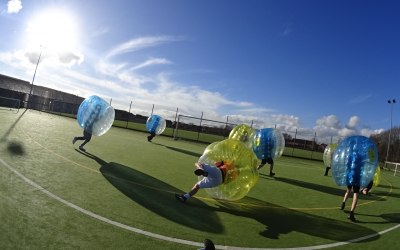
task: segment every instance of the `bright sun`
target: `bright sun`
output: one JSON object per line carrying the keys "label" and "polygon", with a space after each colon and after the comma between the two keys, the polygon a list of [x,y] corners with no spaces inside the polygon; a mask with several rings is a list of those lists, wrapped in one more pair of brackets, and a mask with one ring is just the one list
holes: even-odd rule
{"label": "bright sun", "polygon": [[27,36],[28,47],[37,49],[40,46],[44,46],[47,52],[61,53],[72,50],[77,47],[78,39],[78,29],[73,16],[66,11],[54,9],[49,9],[40,13],[36,16],[28,23]]}

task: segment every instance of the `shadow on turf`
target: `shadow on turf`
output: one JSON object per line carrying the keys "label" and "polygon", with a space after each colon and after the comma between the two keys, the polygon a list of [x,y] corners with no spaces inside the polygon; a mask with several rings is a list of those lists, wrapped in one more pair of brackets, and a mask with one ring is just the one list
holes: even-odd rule
{"label": "shadow on turf", "polygon": [[[322,185],[315,183],[306,182],[287,178],[283,177],[275,177],[275,180],[302,187],[325,193],[334,195],[343,196],[345,191],[344,189],[334,188]],[[376,191],[374,187],[369,195],[362,195],[361,198],[367,200],[381,201],[385,201],[386,199],[382,197],[384,196],[390,196],[399,198],[400,196],[400,195],[392,193],[394,192],[386,191],[388,192]],[[263,178],[269,178],[269,176],[262,174],[259,175]]]}
{"label": "shadow on turf", "polygon": [[387,186],[383,186],[379,185],[378,187],[373,187],[370,192],[366,195],[362,195],[361,197],[366,200],[382,201],[386,201],[387,199],[383,197],[387,197],[400,198],[400,193],[395,193],[391,188]]}
{"label": "shadow on turf", "polygon": [[293,185],[305,188],[310,189],[321,192],[325,193],[339,196],[343,196],[345,191],[341,189],[337,188],[333,188],[328,186],[321,185],[316,183],[306,182],[298,180],[286,178],[284,177],[275,177],[275,180],[287,183]]}
{"label": "shadow on turf", "polygon": [[152,143],[159,146],[163,146],[167,148],[168,149],[179,152],[185,154],[197,157],[201,157],[203,155],[195,152],[194,152],[182,149],[169,146],[166,146],[162,144],[156,143]]}
{"label": "shadow on turf", "polygon": [[203,202],[193,199],[198,207],[188,207],[187,204],[183,204],[175,199],[174,194],[184,192],[160,180],[132,168],[118,163],[112,162],[108,163],[93,154],[75,149],[78,152],[98,162],[100,166],[100,171],[105,178],[116,188],[125,195],[135,202],[158,215],[164,218],[179,224],[202,231],[213,233],[219,233],[223,232],[223,226],[215,211],[204,209],[208,205]]}
{"label": "shadow on turf", "polygon": [[[216,210],[221,212],[228,213],[238,216],[252,218],[265,226],[265,230],[259,232],[259,235],[272,239],[278,239],[283,234],[287,234],[293,232],[297,232],[321,238],[337,241],[345,241],[377,233],[370,229],[351,222],[346,222],[301,212],[272,204],[249,197],[245,197],[237,203],[233,202],[220,202],[217,209],[209,207],[208,209]],[[380,236],[378,236],[365,240],[368,241],[377,240]],[[338,213],[342,213],[341,212],[338,208]],[[242,237],[246,237],[244,234]]]}
{"label": "shadow on turf", "polygon": [[399,187],[387,185],[379,184],[379,187],[383,187],[389,189],[400,189]]}
{"label": "shadow on turf", "polygon": [[[379,189],[377,191],[375,187],[372,188],[371,194],[374,195],[374,194],[380,196],[388,196],[396,198],[400,198],[400,194],[398,192],[396,193],[393,191],[400,188],[399,187],[391,185],[389,185],[379,184],[377,188]],[[383,188],[386,191],[382,191]]]}
{"label": "shadow on turf", "polygon": [[1,143],[6,142],[7,144],[7,151],[12,155],[16,155],[21,156],[25,154],[25,150],[23,145],[21,142],[15,141],[7,141],[7,138],[9,135],[13,130],[27,110],[25,109],[23,113],[21,113],[19,117],[16,120],[4,134],[0,139],[0,141]]}
{"label": "shadow on turf", "polygon": [[25,149],[22,143],[21,143],[17,141],[9,141],[7,147],[7,151],[12,155],[16,155],[20,156],[25,155]]}
{"label": "shadow on turf", "polygon": [[381,218],[387,221],[371,222],[360,222],[358,223],[373,224],[379,224],[396,223],[400,223],[400,213],[394,213],[378,215],[374,215],[359,213],[356,214],[361,216],[372,217]]}
{"label": "shadow on turf", "polygon": [[2,137],[0,140],[0,142],[2,142],[6,141],[6,140],[8,136],[12,131],[18,123],[25,113],[26,113],[27,109],[26,108],[22,114],[21,112],[21,114],[16,120],[10,127]]}
{"label": "shadow on turf", "polygon": [[[251,234],[258,233],[260,236],[272,239],[278,239],[283,234],[287,234],[293,232],[297,232],[335,241],[344,241],[377,233],[375,231],[352,222],[347,222],[309,214],[279,206],[249,197],[245,197],[238,202],[230,202],[218,201],[216,207],[208,205],[197,199],[192,199],[184,205],[174,199],[174,193],[181,193],[183,192],[170,185],[144,173],[118,163],[112,162],[108,163],[94,155],[87,152],[83,153],[75,149],[78,152],[95,160],[101,166],[100,171],[107,180],[116,188],[132,200],[162,217],[188,227],[211,233],[222,233],[224,230],[224,225],[218,217],[217,213],[227,213],[236,216],[244,217],[253,219],[262,224],[264,229],[257,232],[248,230],[242,233],[241,237],[246,237],[246,234]],[[366,240],[370,241],[378,239],[380,235]],[[338,213],[343,213],[338,208]]]}

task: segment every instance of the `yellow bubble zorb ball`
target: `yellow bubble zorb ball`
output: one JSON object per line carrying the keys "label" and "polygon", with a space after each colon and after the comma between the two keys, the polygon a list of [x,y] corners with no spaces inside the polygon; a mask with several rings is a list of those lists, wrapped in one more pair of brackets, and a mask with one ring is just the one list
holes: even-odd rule
{"label": "yellow bubble zorb ball", "polygon": [[333,153],[336,149],[338,145],[339,144],[333,143],[328,145],[327,145],[324,151],[323,155],[323,159],[324,165],[330,167],[331,165]]}
{"label": "yellow bubble zorb ball", "polygon": [[[205,190],[210,197],[217,199],[232,201],[238,200],[246,196],[251,189],[257,182],[259,177],[258,172],[256,169],[258,162],[257,157],[253,151],[247,147],[240,141],[232,139],[227,139],[222,141],[213,143],[208,146],[199,160],[199,163],[204,163],[214,167],[216,163],[223,161],[227,168],[227,172],[223,183],[217,187],[213,188],[206,188]],[[203,177],[199,175],[200,181]]]}
{"label": "yellow bubble zorb ball", "polygon": [[245,144],[248,148],[252,148],[253,141],[255,134],[255,130],[249,126],[245,124],[241,124],[234,127],[231,131],[229,135],[229,139],[232,139],[240,141]]}
{"label": "yellow bubble zorb ball", "polygon": [[375,173],[373,177],[373,186],[376,187],[379,185],[381,177],[380,178],[381,174],[380,167],[379,164],[376,169]]}

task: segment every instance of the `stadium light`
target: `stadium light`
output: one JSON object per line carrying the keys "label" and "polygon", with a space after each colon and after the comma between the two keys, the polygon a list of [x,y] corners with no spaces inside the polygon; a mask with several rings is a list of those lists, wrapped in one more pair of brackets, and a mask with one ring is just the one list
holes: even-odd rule
{"label": "stadium light", "polygon": [[[41,45],[40,47],[41,47],[40,53],[38,58],[34,73],[33,78],[31,84],[30,90],[28,98],[28,105],[29,103],[30,104],[32,92],[33,90],[33,86],[37,70],[41,57],[44,47],[44,46]],[[28,106],[27,104],[27,109],[28,107]]]}
{"label": "stadium light", "polygon": [[390,125],[389,136],[387,150],[386,158],[384,166],[386,167],[386,163],[388,159],[389,151],[391,140],[392,123],[392,116],[393,106],[396,102],[396,100],[394,99],[387,101],[390,106]]}

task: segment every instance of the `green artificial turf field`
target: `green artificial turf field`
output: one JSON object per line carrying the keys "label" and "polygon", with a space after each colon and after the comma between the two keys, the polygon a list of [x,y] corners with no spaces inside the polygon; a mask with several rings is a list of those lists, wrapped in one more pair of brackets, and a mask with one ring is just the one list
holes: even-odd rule
{"label": "green artificial turf field", "polygon": [[21,110],[17,113],[0,109],[0,249],[198,249],[206,237],[212,239],[219,249],[251,248],[358,249],[400,249],[400,178],[391,172],[382,171],[381,182],[368,196],[361,195],[356,212],[357,223],[349,221],[346,216],[352,200],[349,200],[344,212],[339,209],[345,188],[336,186],[331,176],[324,176],[325,169],[322,162],[288,157],[279,158],[275,164],[276,178],[267,177],[268,166],[262,168],[258,182],[245,198],[235,202],[218,201],[208,198],[203,189],[196,197],[183,204],[174,199],[174,194],[188,191],[198,178],[193,174],[194,165],[207,145],[194,143],[162,136],[155,137],[152,143],[147,142],[145,133],[114,127],[101,137],[93,137],[86,147],[87,153],[78,150],[79,142],[72,146],[72,137],[83,134],[75,119],[29,110]]}

